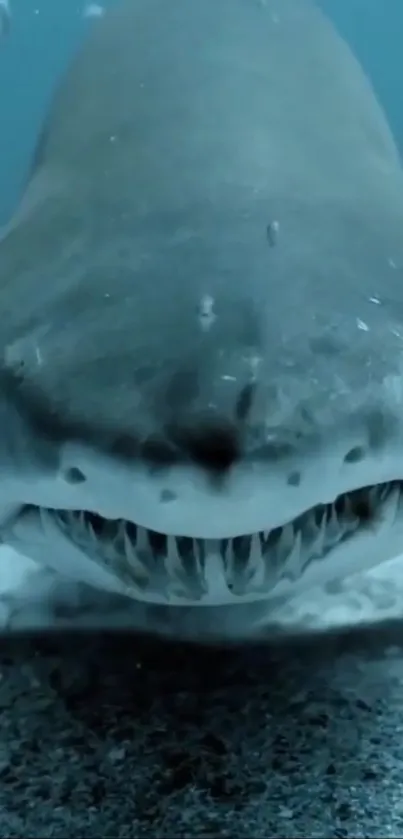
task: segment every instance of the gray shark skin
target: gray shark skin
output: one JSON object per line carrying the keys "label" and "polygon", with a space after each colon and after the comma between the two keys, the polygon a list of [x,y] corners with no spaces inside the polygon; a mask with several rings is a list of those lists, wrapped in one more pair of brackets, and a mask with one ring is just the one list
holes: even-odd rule
{"label": "gray shark skin", "polygon": [[0,302],[2,355],[0,385],[2,418],[0,518],[3,543],[73,579],[147,603],[172,606],[173,622],[179,606],[204,607],[218,634],[228,631],[219,618],[230,605],[239,612],[239,634],[250,633],[254,605],[269,618],[275,607],[312,586],[331,582],[400,554],[403,544],[403,409],[402,393],[403,305],[403,176],[398,154],[384,115],[362,70],[335,28],[309,0],[170,0],[119,0],[94,24],[59,89],[41,138],[26,193],[0,244]]}

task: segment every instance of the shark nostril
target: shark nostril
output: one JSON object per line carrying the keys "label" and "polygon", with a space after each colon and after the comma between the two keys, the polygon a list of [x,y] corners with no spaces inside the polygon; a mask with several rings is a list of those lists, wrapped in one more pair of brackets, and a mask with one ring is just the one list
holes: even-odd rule
{"label": "shark nostril", "polygon": [[348,451],[344,458],[344,463],[356,463],[364,460],[366,453],[364,446],[355,446]]}
{"label": "shark nostril", "polygon": [[292,486],[296,487],[300,485],[301,481],[301,473],[298,471],[294,471],[289,474],[289,475],[287,479],[287,485]]}
{"label": "shark nostril", "polygon": [[82,470],[77,467],[71,467],[66,469],[64,475],[66,482],[72,485],[75,485],[86,482],[86,477],[82,471]]}

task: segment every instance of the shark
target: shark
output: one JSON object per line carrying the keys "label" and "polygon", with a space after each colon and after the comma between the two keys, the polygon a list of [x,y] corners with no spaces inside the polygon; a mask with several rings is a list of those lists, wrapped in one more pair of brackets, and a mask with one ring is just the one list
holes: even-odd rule
{"label": "shark", "polygon": [[400,555],[403,545],[403,172],[395,140],[368,78],[344,38],[312,0],[115,0],[92,24],[60,82],[42,130],[22,200],[0,241],[0,414],[2,418],[0,508],[0,542],[61,576],[151,607],[168,607],[174,619],[186,606],[208,615],[218,634],[225,631],[224,611],[231,606],[241,634],[248,634],[256,607],[268,622],[273,611],[316,586],[327,586]]}

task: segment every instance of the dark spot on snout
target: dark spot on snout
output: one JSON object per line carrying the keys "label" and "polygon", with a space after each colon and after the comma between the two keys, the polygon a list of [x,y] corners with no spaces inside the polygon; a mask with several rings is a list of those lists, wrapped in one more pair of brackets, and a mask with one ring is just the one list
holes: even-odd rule
{"label": "dark spot on snout", "polygon": [[228,426],[218,427],[207,427],[193,430],[185,434],[184,439],[184,445],[193,462],[209,470],[220,472],[228,470],[239,458],[239,449],[235,432]]}
{"label": "dark spot on snout", "polygon": [[169,429],[169,436],[182,451],[187,459],[210,472],[221,473],[230,469],[240,457],[240,441],[235,427],[231,423],[218,419],[199,419],[181,428],[177,427]]}

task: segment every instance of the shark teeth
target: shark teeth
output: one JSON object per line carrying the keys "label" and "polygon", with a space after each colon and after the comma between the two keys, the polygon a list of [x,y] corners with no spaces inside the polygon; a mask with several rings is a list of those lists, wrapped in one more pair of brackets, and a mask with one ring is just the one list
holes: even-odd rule
{"label": "shark teeth", "polygon": [[320,505],[308,511],[293,521],[273,530],[223,540],[206,540],[160,534],[124,520],[107,520],[84,511],[57,511],[41,510],[43,525],[50,514],[56,520],[68,538],[96,561],[105,565],[135,592],[154,591],[168,601],[170,596],[194,602],[202,601],[219,575],[214,573],[214,568],[221,573],[228,591],[236,598],[251,594],[269,592],[279,580],[297,581],[311,563],[324,561],[331,550],[364,526],[385,530],[390,528],[397,517],[402,488],[400,483],[394,482],[355,491],[338,497],[333,504]]}

